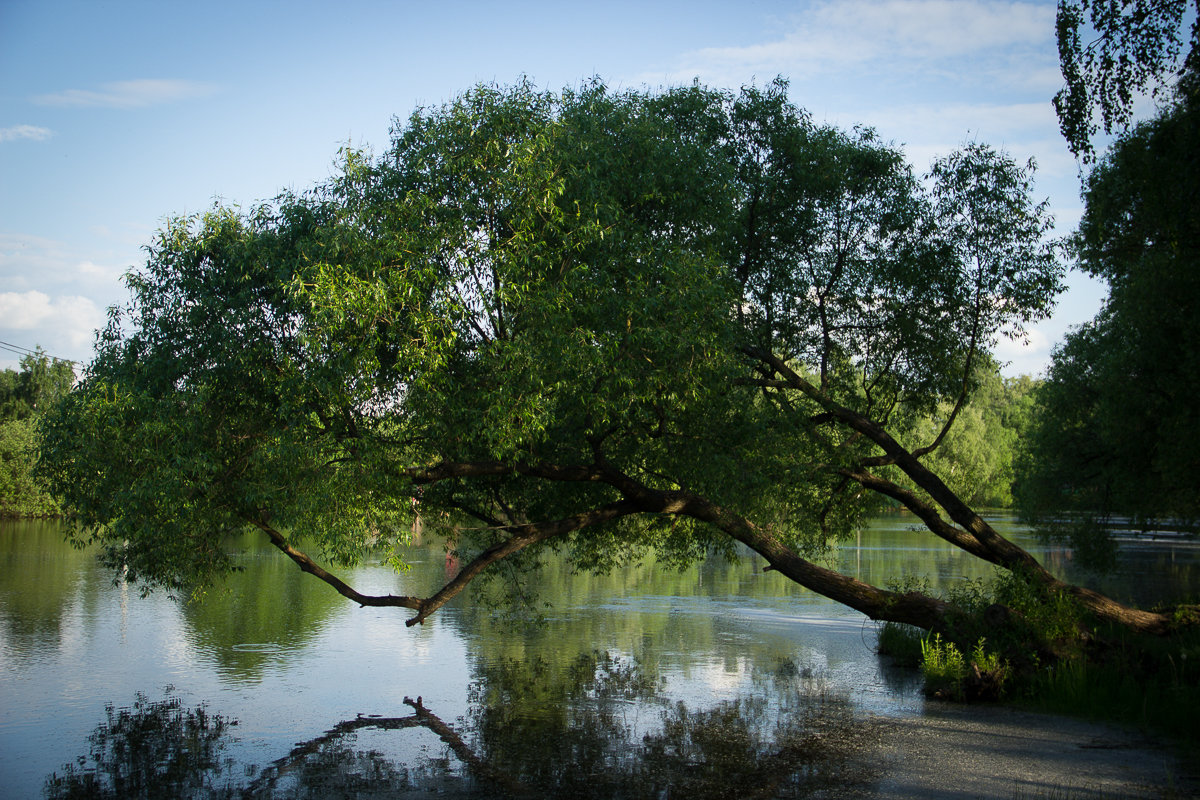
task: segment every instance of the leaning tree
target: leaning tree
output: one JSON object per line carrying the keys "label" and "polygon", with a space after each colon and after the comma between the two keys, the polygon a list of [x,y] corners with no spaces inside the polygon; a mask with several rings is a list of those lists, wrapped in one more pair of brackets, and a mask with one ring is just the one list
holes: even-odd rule
{"label": "leaning tree", "polygon": [[[1062,270],[1046,240],[1047,210],[1030,199],[1031,168],[978,144],[939,160],[924,180],[870,130],[821,127],[787,101],[783,82],[733,95],[694,86],[655,93],[611,91],[598,82],[555,95],[530,88],[483,86],[397,126],[390,148],[380,158],[343,150],[339,173],[322,186],[243,213],[226,208],[168,222],[150,247],[146,266],[128,277],[133,301],[114,312],[85,378],[43,425],[43,472],[78,515],[77,539],[101,542],[107,561],[147,587],[200,587],[232,569],[228,533],[255,528],[302,568],[362,605],[410,608],[418,624],[476,579],[536,562],[547,549],[562,551],[581,569],[601,570],[651,554],[676,565],[744,545],[763,557],[776,574],[876,618],[943,630],[959,611],[943,598],[877,587],[822,566],[815,556],[885,500],[914,513],[933,534],[1044,589],[1068,594],[1099,618],[1147,631],[1166,631],[1172,617],[1125,607],[1091,590],[1064,584],[955,495],[925,464],[973,389],[973,374],[997,339],[1048,313]],[[364,595],[328,571],[381,552],[400,566],[416,515],[463,557],[459,574],[424,596]],[[941,434],[914,441],[914,420],[946,408]]]}

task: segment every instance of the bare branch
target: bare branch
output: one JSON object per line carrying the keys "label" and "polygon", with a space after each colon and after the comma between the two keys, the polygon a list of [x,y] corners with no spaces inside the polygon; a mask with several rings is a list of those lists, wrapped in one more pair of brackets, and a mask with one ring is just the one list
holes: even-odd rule
{"label": "bare branch", "polygon": [[254,525],[266,533],[272,544],[295,562],[301,570],[315,576],[330,585],[342,595],[362,606],[387,607],[402,607],[417,610],[421,609],[424,601],[419,598],[393,595],[375,596],[362,594],[317,564],[306,554],[289,545],[285,537],[279,532],[263,522],[253,521]]}
{"label": "bare branch", "polygon": [[305,553],[291,546],[280,532],[261,521],[253,521],[254,525],[266,533],[272,544],[294,561],[303,571],[313,575],[330,585],[342,595],[362,606],[411,608],[419,613],[405,622],[409,626],[423,623],[425,619],[459,593],[488,566],[535,543],[607,521],[638,512],[639,507],[628,500],[615,502],[559,520],[505,527],[513,535],[482,552],[468,564],[449,582],[429,598],[389,595],[364,595],[316,563]]}

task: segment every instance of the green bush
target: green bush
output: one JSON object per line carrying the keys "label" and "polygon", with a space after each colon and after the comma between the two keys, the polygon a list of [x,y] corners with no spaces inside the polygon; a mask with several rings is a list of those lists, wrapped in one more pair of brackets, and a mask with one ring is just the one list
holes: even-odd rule
{"label": "green bush", "polygon": [[921,668],[925,681],[925,693],[930,696],[956,700],[995,700],[1002,698],[1011,673],[1010,664],[1000,654],[987,650],[985,637],[978,639],[968,659],[953,642],[944,639],[936,633],[931,637],[921,640],[922,659]]}
{"label": "green bush", "polygon": [[953,642],[943,640],[940,634],[935,633],[932,637],[921,641],[922,660],[921,668],[925,681],[925,693],[932,696],[959,700],[963,699],[963,683],[967,673],[967,664],[962,654]]}
{"label": "green bush", "polygon": [[0,422],[0,517],[35,517],[54,516],[60,513],[59,506],[32,474],[36,456],[36,438],[35,421],[32,417],[23,419]]}

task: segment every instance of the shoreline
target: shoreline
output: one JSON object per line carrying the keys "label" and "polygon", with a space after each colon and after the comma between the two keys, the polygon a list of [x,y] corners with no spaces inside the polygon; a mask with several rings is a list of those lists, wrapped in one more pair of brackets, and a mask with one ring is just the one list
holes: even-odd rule
{"label": "shoreline", "polygon": [[1137,730],[1116,725],[1003,706],[967,705],[929,701],[922,715],[910,717],[871,716],[868,721],[873,740],[853,760],[874,773],[865,794],[857,796],[885,800],[916,798],[923,800],[949,800],[962,797],[1010,800],[1017,798],[1105,798],[1186,798],[1200,796],[1200,765],[1186,764],[1168,742]]}

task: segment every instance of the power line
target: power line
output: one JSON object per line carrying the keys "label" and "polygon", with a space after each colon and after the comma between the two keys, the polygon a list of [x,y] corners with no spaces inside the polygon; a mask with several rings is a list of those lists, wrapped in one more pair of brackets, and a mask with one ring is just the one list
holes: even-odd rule
{"label": "power line", "polygon": [[25,356],[29,355],[36,356],[46,356],[56,361],[66,362],[76,366],[81,366],[81,363],[71,359],[63,358],[59,358],[43,351],[38,348],[33,350],[11,343],[0,341],[0,349],[20,356]]}

